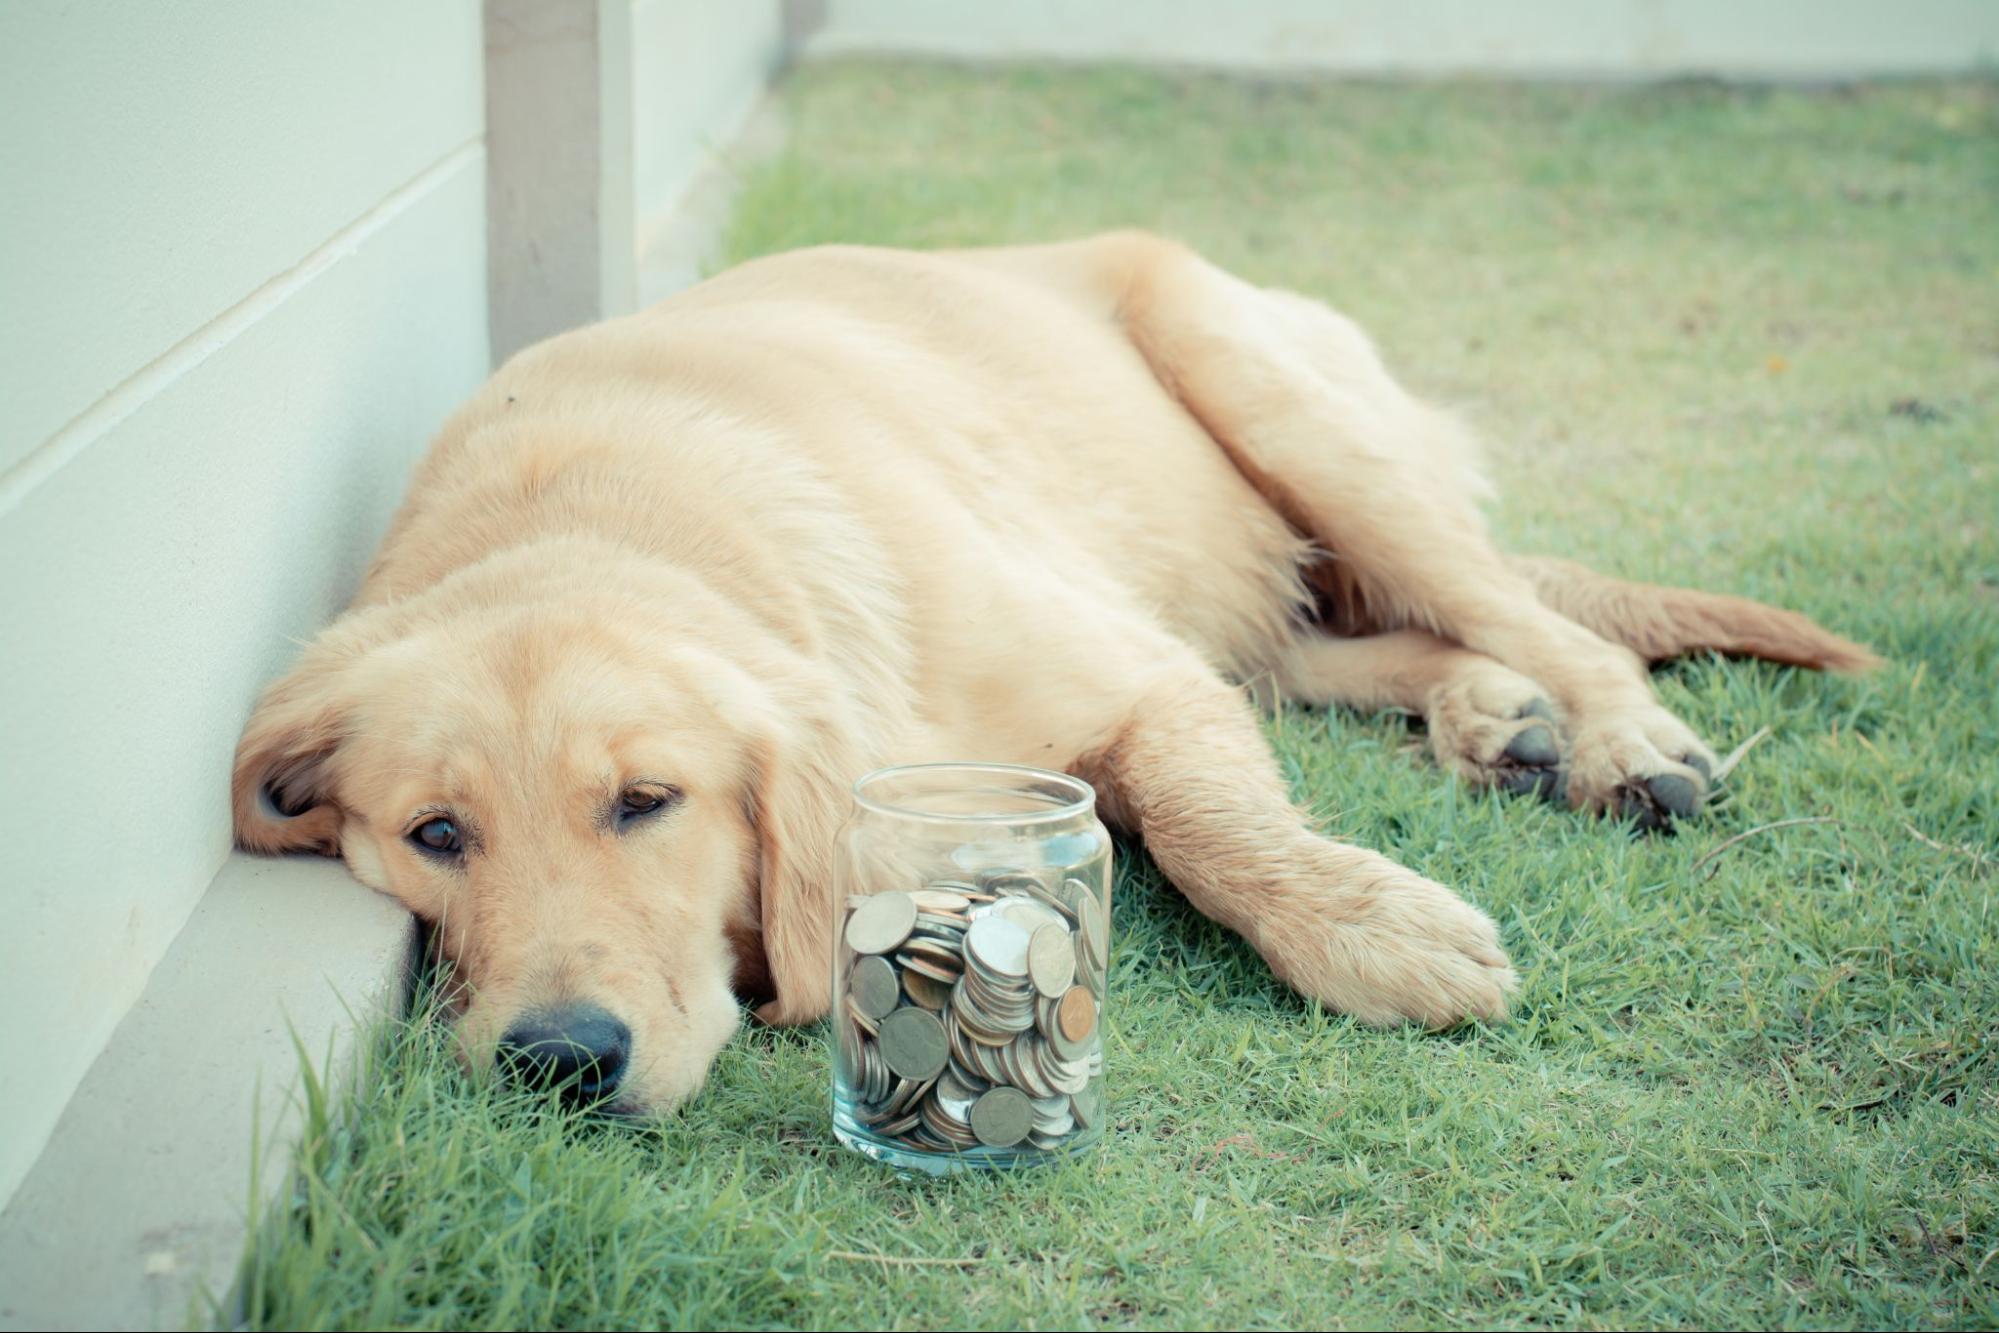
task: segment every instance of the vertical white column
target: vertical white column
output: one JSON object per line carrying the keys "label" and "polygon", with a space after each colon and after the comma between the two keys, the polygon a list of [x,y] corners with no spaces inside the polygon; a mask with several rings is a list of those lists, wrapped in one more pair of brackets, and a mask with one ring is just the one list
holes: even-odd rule
{"label": "vertical white column", "polygon": [[636,300],[633,187],[631,17],[629,0],[485,0],[489,272],[492,343],[496,360],[565,329],[630,311]]}

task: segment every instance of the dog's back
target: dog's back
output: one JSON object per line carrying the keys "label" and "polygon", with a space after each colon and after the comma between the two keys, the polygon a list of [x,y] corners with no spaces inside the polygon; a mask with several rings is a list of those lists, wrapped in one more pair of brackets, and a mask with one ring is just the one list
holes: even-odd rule
{"label": "dog's back", "polygon": [[[1301,595],[1296,571],[1307,549],[1163,387],[1108,310],[1092,310],[1088,293],[1030,281],[970,256],[826,246],[747,264],[642,313],[560,336],[517,355],[442,430],[360,596],[363,603],[421,586],[529,535],[584,529],[712,574],[722,592],[795,625],[819,620],[835,639],[911,619],[920,640],[935,608],[954,606],[989,619],[1028,609],[1050,582],[1163,618],[1221,664],[1247,671],[1266,659]],[[1014,593],[1027,607],[963,607],[967,587]]]}

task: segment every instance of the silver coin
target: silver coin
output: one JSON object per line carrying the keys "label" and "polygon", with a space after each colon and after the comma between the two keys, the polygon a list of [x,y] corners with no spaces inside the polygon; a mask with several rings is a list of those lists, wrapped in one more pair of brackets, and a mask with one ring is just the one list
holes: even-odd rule
{"label": "silver coin", "polygon": [[896,1137],[916,1128],[920,1122],[920,1113],[910,1112],[900,1119],[888,1123],[877,1125],[875,1129],[877,1133],[886,1137]]}
{"label": "silver coin", "polygon": [[883,1019],[877,1040],[884,1062],[891,1071],[905,1078],[921,1081],[933,1079],[944,1067],[949,1055],[948,1038],[936,1015],[926,1009],[906,1007],[896,1010]]}
{"label": "silver coin", "polygon": [[1000,917],[988,916],[973,924],[965,939],[967,957],[988,974],[1011,978],[1024,978],[1027,974],[1027,953],[1030,936],[1019,926]]}
{"label": "silver coin", "polygon": [[858,1090],[864,1076],[865,1056],[862,1039],[856,1024],[835,1020],[840,1076],[850,1090]]}
{"label": "silver coin", "polygon": [[916,923],[918,906],[908,893],[892,892],[872,896],[855,911],[847,924],[844,936],[849,948],[858,954],[875,955],[891,952],[907,940]]}
{"label": "silver coin", "polygon": [[1011,1147],[1025,1139],[1032,1128],[1032,1107],[1025,1094],[1013,1087],[996,1087],[983,1094],[973,1105],[970,1112],[970,1125],[982,1144],[997,1148]]}
{"label": "silver coin", "polygon": [[[1076,924],[1076,910],[1069,902],[1065,901],[1064,895],[1035,882],[1031,886],[1023,885],[1027,893],[1039,902],[1054,910],[1066,924],[1072,927]],[[1072,892],[1066,885],[1080,885],[1081,881],[1072,880],[1066,881],[1065,892]]]}
{"label": "silver coin", "polygon": [[972,905],[972,900],[959,893],[946,890],[932,884],[924,889],[913,891],[911,895],[922,911],[942,915],[955,915],[963,913]]}
{"label": "silver coin", "polygon": [[996,914],[1021,926],[1032,934],[1048,924],[1061,927],[1066,933],[1070,926],[1069,919],[1044,903],[1033,898],[1017,897],[1002,899],[997,905]]}
{"label": "silver coin", "polygon": [[912,1081],[891,1100],[891,1105],[899,1110],[913,1109],[919,1106],[926,1098],[937,1081],[933,1078],[928,1080]]}
{"label": "silver coin", "polygon": [[849,1020],[855,1028],[872,1036],[878,1032],[878,1021],[861,1008],[857,1000],[850,993],[845,1002],[845,1007]]}
{"label": "silver coin", "polygon": [[886,1099],[892,1085],[893,1077],[888,1070],[877,1045],[871,1042],[865,1045],[866,1076],[865,1080],[866,1100],[878,1103]]}
{"label": "silver coin", "polygon": [[983,1089],[976,1090],[968,1086],[959,1076],[954,1064],[949,1064],[939,1077],[934,1090],[934,1099],[957,1118],[962,1120],[970,1104]]}
{"label": "silver coin", "polygon": [[895,969],[886,959],[872,955],[859,958],[855,963],[849,982],[849,994],[858,1008],[871,1019],[879,1019],[894,1009],[899,1001],[899,987]]}
{"label": "silver coin", "polygon": [[1072,1112],[1078,1124],[1087,1129],[1098,1123],[1103,1109],[1103,1096],[1101,1084],[1093,1081],[1070,1097]]}
{"label": "silver coin", "polygon": [[1078,905],[1078,934],[1084,953],[1099,973],[1103,970],[1108,960],[1107,938],[1108,924],[1104,917],[1101,906],[1090,892],[1085,888]]}
{"label": "silver coin", "polygon": [[1055,923],[1042,926],[1031,938],[1028,953],[1028,969],[1035,988],[1043,997],[1054,998],[1066,995],[1074,980],[1075,956],[1071,935],[1064,924]]}
{"label": "silver coin", "polygon": [[947,1065],[947,1071],[958,1085],[968,1091],[974,1098],[989,1086],[988,1081],[967,1066],[957,1053],[954,1046],[953,1054]]}

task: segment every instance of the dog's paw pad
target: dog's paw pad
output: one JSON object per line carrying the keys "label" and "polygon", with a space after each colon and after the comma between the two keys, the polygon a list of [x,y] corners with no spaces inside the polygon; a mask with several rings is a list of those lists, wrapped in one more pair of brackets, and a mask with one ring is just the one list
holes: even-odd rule
{"label": "dog's paw pad", "polygon": [[1682,774],[1662,773],[1622,785],[1617,791],[1616,810],[1642,832],[1670,832],[1675,820],[1690,818],[1699,811],[1703,798],[1702,789],[1696,781]]}
{"label": "dog's paw pad", "polygon": [[1695,780],[1675,773],[1653,775],[1645,781],[1645,786],[1652,799],[1672,816],[1683,818],[1693,815],[1701,805],[1702,793]]}
{"label": "dog's paw pad", "polygon": [[1543,768],[1557,764],[1560,759],[1560,747],[1552,727],[1537,723],[1524,728],[1513,736],[1504,749],[1504,755],[1519,765]]}
{"label": "dog's paw pad", "polygon": [[1524,796],[1532,795],[1560,803],[1564,799],[1565,775],[1558,769],[1551,767],[1521,768],[1501,772],[1497,778],[1501,789],[1513,795]]}

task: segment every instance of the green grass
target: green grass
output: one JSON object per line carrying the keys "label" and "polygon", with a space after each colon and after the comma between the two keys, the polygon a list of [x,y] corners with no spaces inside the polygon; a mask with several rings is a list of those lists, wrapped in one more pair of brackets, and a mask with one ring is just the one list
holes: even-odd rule
{"label": "green grass", "polygon": [[[1362,1031],[1285,993],[1242,944],[1192,914],[1137,856],[1122,861],[1108,1057],[1116,1126],[1093,1162],[1022,1178],[903,1182],[836,1148],[828,1133],[823,1033],[748,1030],[725,1051],[701,1100],[652,1129],[590,1126],[478,1089],[449,1066],[433,1029],[393,1031],[344,1112],[319,1122],[297,1196],[253,1241],[253,1322],[270,1326],[806,1326],[1999,1325],[1999,915],[1999,91],[1983,82],[1797,91],[1241,82],[1169,73],[844,64],[809,68],[787,89],[798,129],[789,156],[752,174],[730,242],[735,258],[828,239],[922,246],[1052,238],[1132,222],[1178,234],[1245,275],[1321,294],[1369,325],[1406,381],[1465,410],[1490,439],[1505,495],[1495,519],[1511,545],[1796,605],[1885,652],[1892,665],[1861,682],[1717,660],[1679,664],[1659,679],[1666,700],[1723,751],[1766,726],[1710,819],[1675,838],[1633,841],[1621,828],[1457,788],[1426,763],[1403,719],[1287,712],[1270,732],[1298,791],[1334,828],[1460,889],[1496,915],[1525,981],[1513,1022],[1440,1036]],[[1806,815],[1837,820],[1762,832],[1707,860],[1734,833]]]}

